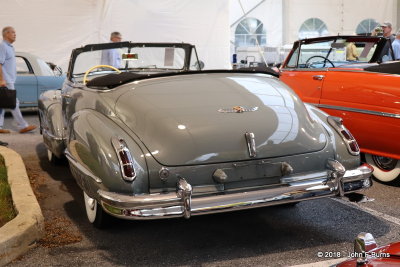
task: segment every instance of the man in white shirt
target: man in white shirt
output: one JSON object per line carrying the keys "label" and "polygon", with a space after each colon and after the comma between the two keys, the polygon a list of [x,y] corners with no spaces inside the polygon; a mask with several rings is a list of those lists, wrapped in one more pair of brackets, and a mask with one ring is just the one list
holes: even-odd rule
{"label": "man in white shirt", "polygon": [[389,22],[385,22],[380,25],[383,31],[383,37],[384,37],[388,40],[384,47],[383,47],[380,58],[380,61],[384,61],[391,60],[392,58],[391,52],[390,49],[390,43],[394,41],[395,38],[392,33],[392,24]]}
{"label": "man in white shirt", "polygon": [[[121,68],[122,66],[122,61],[120,53],[117,49],[107,49],[109,50],[104,50],[102,51],[101,62],[102,65],[108,65],[112,66],[116,68]],[[112,32],[110,38],[111,42],[121,42],[122,38],[121,34],[118,32]]]}
{"label": "man in white shirt", "polygon": [[[16,33],[13,27],[8,26],[2,29],[3,42],[0,43],[0,86],[15,90],[15,83],[17,74],[16,67],[15,51],[12,43],[14,43],[16,39]],[[36,125],[29,125],[23,118],[21,112],[19,108],[19,102],[16,98],[16,106],[11,112],[16,123],[20,133],[28,132],[36,129]],[[10,130],[6,129],[3,129],[4,117],[4,109],[1,109],[0,118],[0,133],[10,133]]]}
{"label": "man in white shirt", "polygon": [[395,58],[395,60],[400,60],[400,30],[398,30],[396,34],[395,40],[393,41],[392,46]]}

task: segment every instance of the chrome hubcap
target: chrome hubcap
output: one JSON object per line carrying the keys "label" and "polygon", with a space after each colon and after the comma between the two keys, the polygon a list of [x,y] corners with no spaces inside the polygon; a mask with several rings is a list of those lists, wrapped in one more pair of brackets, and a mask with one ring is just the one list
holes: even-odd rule
{"label": "chrome hubcap", "polygon": [[378,156],[372,155],[373,160],[377,167],[385,171],[389,171],[393,170],[396,166],[398,162],[398,160],[393,158]]}

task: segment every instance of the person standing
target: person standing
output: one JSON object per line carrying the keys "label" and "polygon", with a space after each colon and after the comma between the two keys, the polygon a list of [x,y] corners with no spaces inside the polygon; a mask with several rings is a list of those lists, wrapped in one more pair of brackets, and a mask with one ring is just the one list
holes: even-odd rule
{"label": "person standing", "polygon": [[[3,146],[8,146],[8,143],[0,140],[0,145]],[[0,109],[0,114],[2,111],[2,109]]]}
{"label": "person standing", "polygon": [[354,61],[358,60],[358,56],[359,56],[357,52],[357,48],[354,42],[349,42],[346,47],[346,60],[350,61]]}
{"label": "person standing", "polygon": [[396,34],[395,39],[392,44],[392,46],[395,58],[393,59],[396,60],[400,60],[400,30],[398,30]]}
{"label": "person standing", "polygon": [[381,29],[382,27],[383,34],[383,38],[384,36],[387,40],[386,44],[385,45],[382,50],[381,55],[381,61],[392,60],[392,56],[390,50],[390,46],[392,42],[393,42],[395,38],[392,33],[392,24],[389,22],[385,22],[380,25]]}
{"label": "person standing", "polygon": [[[6,26],[2,31],[3,40],[0,44],[0,86],[5,86],[9,89],[15,90],[15,84],[17,72],[16,67],[15,51],[13,45],[16,39],[16,32],[14,28],[10,26]],[[16,99],[16,106],[11,112],[16,123],[20,133],[25,133],[36,129],[36,125],[29,125],[23,118],[21,112],[19,108],[19,101],[20,100]],[[10,130],[6,129],[3,129],[4,119],[4,114],[6,110],[2,109],[0,115],[0,133],[10,133]]]}
{"label": "person standing", "polygon": [[[102,51],[101,62],[102,65],[108,65],[112,66],[116,68],[121,68],[122,66],[122,60],[120,52],[116,49],[108,49]],[[121,34],[118,32],[112,32],[110,37],[110,41],[115,43],[117,42],[121,42],[122,38]]]}
{"label": "person standing", "polygon": [[383,31],[383,36],[390,39],[392,41],[394,40],[394,36],[392,34],[392,24],[389,22],[383,22],[385,23],[381,24],[381,27]]}

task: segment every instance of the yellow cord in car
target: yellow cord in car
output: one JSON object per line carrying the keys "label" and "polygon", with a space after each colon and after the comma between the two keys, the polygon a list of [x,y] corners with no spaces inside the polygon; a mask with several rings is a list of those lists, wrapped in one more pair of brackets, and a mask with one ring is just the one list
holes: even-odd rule
{"label": "yellow cord in car", "polygon": [[109,68],[114,70],[119,73],[120,73],[122,72],[118,69],[112,66],[108,65],[97,65],[95,66],[94,66],[88,69],[85,73],[83,79],[83,84],[86,85],[87,81],[88,83],[87,76],[92,70],[93,70],[97,68]]}

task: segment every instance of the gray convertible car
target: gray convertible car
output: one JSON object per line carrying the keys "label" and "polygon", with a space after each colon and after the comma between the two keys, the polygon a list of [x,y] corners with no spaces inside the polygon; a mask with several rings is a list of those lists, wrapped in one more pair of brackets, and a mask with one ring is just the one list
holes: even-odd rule
{"label": "gray convertible car", "polygon": [[[371,166],[360,163],[358,145],[340,118],[331,116],[312,106],[304,104],[292,90],[271,74],[252,70],[201,70],[202,64],[193,45],[182,43],[138,43],[123,42],[89,45],[73,50],[66,82],[61,90],[47,91],[41,95],[39,103],[40,127],[50,162],[65,156],[68,160],[72,173],[83,192],[88,221],[99,227],[105,226],[109,215],[125,219],[153,219],[199,215],[273,205],[296,203],[305,200],[323,197],[339,196],[370,187]],[[104,65],[103,56],[109,49],[116,49],[121,56],[121,66]]]}

